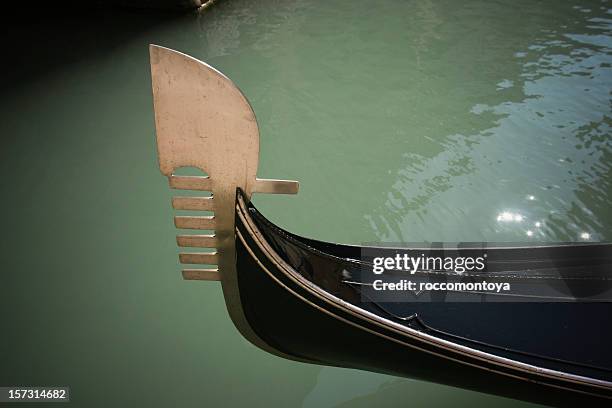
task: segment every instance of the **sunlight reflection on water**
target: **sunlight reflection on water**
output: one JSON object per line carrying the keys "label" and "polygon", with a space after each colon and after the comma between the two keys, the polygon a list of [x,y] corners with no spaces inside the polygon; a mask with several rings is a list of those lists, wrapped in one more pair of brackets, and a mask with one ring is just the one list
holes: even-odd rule
{"label": "sunlight reflection on water", "polygon": [[[470,111],[475,115],[493,114],[496,118],[495,126],[471,135],[457,134],[448,136],[444,151],[430,158],[407,154],[407,166],[398,170],[383,211],[378,210],[366,216],[381,241],[464,239],[496,241],[536,240],[543,241],[570,241],[612,239],[608,231],[612,221],[609,205],[612,186],[610,127],[612,20],[600,17],[594,18],[586,14],[583,26],[573,28],[590,32],[549,33],[545,39],[513,54],[518,59],[524,60],[520,76],[523,100],[503,102],[497,105],[475,104]],[[497,84],[497,92],[504,92],[516,85],[510,80],[505,79]]]}

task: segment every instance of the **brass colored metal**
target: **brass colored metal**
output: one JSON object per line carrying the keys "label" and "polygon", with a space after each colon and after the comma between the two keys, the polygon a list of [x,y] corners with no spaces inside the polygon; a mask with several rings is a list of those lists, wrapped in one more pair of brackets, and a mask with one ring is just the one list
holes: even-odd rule
{"label": "brass colored metal", "polygon": [[210,211],[214,211],[214,202],[212,197],[182,197],[173,197],[172,201],[172,205],[174,209],[181,210],[193,210]]}
{"label": "brass colored metal", "polygon": [[177,189],[193,190],[206,191],[210,191],[212,187],[211,181],[209,177],[191,176],[179,176],[172,175],[168,176],[170,188]]}
{"label": "brass colored metal", "polygon": [[253,192],[261,193],[282,194],[297,194],[299,187],[299,183],[296,181],[279,180],[271,179],[262,179],[256,178],[255,184],[253,188]]}
{"label": "brass colored metal", "polygon": [[212,248],[216,248],[217,242],[214,234],[209,235],[177,235],[177,245],[181,247],[193,247]]}
{"label": "brass colored metal", "polygon": [[[229,314],[236,326],[244,336],[258,346],[275,354],[280,353],[266,345],[249,326],[241,306],[236,272],[235,231],[235,214],[236,192],[239,187],[248,201],[254,192],[296,194],[300,185],[295,181],[257,179],[256,175],[259,156],[259,131],[253,110],[245,97],[231,80],[212,67],[185,54],[151,44],[150,48],[151,70],[158,156],[161,173],[168,177],[170,188],[212,192],[214,198],[174,197],[173,204],[174,209],[214,211],[214,216],[175,216],[176,228],[214,230],[214,236],[200,235],[193,236],[179,235],[177,241],[178,246],[195,247],[212,247],[216,249],[215,253],[183,253],[179,255],[181,263],[209,264],[218,265],[218,269],[184,269],[183,278],[190,280],[220,280]],[[173,173],[182,167],[195,167],[209,176],[178,176]]]}
{"label": "brass colored metal", "polygon": [[215,216],[175,216],[174,219],[176,228],[185,229],[191,229],[210,230],[215,229]]}
{"label": "brass colored metal", "polygon": [[182,275],[185,280],[198,280],[217,281],[221,281],[220,275],[217,268],[213,269],[186,269],[182,271]]}
{"label": "brass colored metal", "polygon": [[180,253],[179,258],[180,262],[184,264],[202,264],[213,265],[217,264],[218,260],[218,252],[211,252],[209,253]]}

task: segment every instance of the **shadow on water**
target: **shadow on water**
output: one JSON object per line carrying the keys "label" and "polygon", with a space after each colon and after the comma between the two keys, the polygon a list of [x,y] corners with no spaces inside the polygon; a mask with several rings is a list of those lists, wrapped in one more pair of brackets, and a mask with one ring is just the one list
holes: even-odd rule
{"label": "shadow on water", "polygon": [[90,59],[103,58],[122,48],[127,43],[145,33],[170,24],[189,19],[188,14],[174,11],[136,10],[117,8],[106,8],[84,5],[77,6],[59,2],[60,5],[22,8],[13,12],[2,13],[0,32],[3,39],[3,62],[1,70],[4,79],[3,92],[20,86],[34,80],[38,81],[66,67]]}

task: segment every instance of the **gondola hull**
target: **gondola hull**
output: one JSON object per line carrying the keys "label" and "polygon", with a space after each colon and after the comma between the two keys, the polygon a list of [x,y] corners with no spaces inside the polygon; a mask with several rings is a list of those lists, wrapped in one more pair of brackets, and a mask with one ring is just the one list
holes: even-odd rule
{"label": "gondola hull", "polygon": [[[297,360],[326,365],[353,368],[430,381],[522,400],[557,406],[575,406],[582,403],[596,406],[610,402],[612,395],[607,382],[526,364],[509,358],[451,342],[427,334],[423,331],[395,325],[355,305],[329,295],[294,271],[272,251],[251,211],[244,201],[239,198],[237,207],[236,228],[237,265],[240,299],[248,324],[268,346]],[[497,314],[489,314],[489,321],[480,324],[495,326],[500,318]],[[522,304],[525,313],[529,307],[534,308],[534,304]],[[455,314],[447,316],[450,320],[462,317]],[[514,306],[505,303],[506,308]]]}

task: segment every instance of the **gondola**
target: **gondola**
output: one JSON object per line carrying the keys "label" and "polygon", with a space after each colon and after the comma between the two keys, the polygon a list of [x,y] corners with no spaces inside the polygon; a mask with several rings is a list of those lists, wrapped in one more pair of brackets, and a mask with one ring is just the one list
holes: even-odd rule
{"label": "gondola", "polygon": [[[402,301],[376,298],[370,274],[365,273],[372,263],[363,256],[370,251],[393,253],[397,248],[372,248],[328,243],[297,236],[269,222],[249,200],[254,193],[297,194],[299,185],[296,181],[258,179],[259,132],[254,113],[245,96],[226,76],[208,65],[179,52],[151,44],[150,51],[159,168],[173,189],[202,191],[201,196],[177,196],[171,201],[175,210],[206,211],[200,215],[177,215],[174,219],[177,228],[195,230],[193,234],[177,235],[177,244],[186,250],[179,254],[180,263],[197,266],[182,270],[184,279],[220,281],[230,317],[241,334],[253,344],[280,357],[308,363],[359,369],[419,379],[555,406],[602,406],[612,403],[612,329],[609,296],[612,262],[612,244],[605,243],[528,246],[512,245],[487,247],[488,269],[472,280],[527,282],[528,289],[536,299],[486,302],[482,300],[496,295],[460,291],[441,301]],[[453,248],[443,244],[418,249],[427,255],[483,251],[482,247],[465,244]],[[411,276],[425,282],[449,282],[467,279],[419,271]],[[175,174],[181,167],[195,167],[207,175],[187,176]],[[540,295],[541,286],[558,297]],[[401,271],[394,275],[398,281],[404,276]]]}

